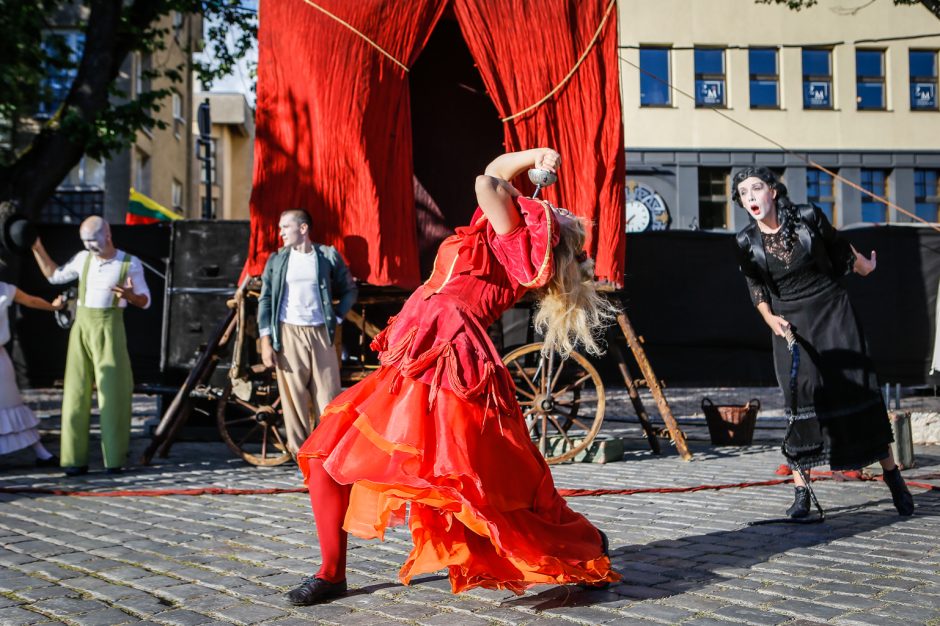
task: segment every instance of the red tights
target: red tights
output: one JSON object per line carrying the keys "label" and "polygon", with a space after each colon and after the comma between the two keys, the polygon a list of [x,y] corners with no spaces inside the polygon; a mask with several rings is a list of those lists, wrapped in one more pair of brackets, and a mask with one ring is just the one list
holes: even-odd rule
{"label": "red tights", "polygon": [[342,528],[349,503],[351,487],[336,482],[324,469],[322,459],[312,458],[308,462],[309,472],[308,489],[321,551],[321,567],[315,576],[329,582],[340,582],[346,578],[347,532]]}

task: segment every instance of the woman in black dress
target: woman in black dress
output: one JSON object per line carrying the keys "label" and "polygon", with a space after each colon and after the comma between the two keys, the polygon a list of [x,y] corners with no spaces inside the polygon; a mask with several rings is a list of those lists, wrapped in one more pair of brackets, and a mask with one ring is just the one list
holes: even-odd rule
{"label": "woman in black dress", "polygon": [[[876,268],[876,253],[867,259],[837,233],[823,213],[813,205],[792,205],[785,187],[767,167],[749,167],[735,173],[732,183],[734,199],[753,219],[737,236],[741,267],[747,281],[752,301],[773,333],[773,348],[776,376],[786,399],[787,417],[793,417],[794,425],[787,433],[800,436],[802,444],[816,440],[815,452],[798,460],[803,469],[828,465],[834,470],[858,469],[879,460],[896,509],[905,516],[913,514],[914,503],[888,446],[893,440],[887,412],[857,318],[844,288],[836,281],[851,271],[864,277]],[[792,329],[801,350],[796,391],[796,414],[791,416],[790,356],[784,336]],[[795,500],[787,512],[793,519],[807,516],[810,508],[809,493],[798,471],[794,471]]]}

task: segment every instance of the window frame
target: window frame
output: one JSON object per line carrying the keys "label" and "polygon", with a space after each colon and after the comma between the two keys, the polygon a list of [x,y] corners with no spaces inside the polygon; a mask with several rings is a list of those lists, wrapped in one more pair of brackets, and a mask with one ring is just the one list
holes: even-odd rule
{"label": "window frame", "polygon": [[[909,103],[911,111],[926,112],[935,112],[940,111],[940,97],[938,97],[938,72],[940,72],[940,53],[937,49],[917,48],[910,48],[908,51],[908,65]],[[934,74],[931,76],[926,76],[914,75],[911,65],[911,55],[915,53],[927,53],[933,56],[933,64]],[[933,86],[933,106],[915,106],[914,93],[914,84],[928,84]]]}
{"label": "window frame", "polygon": [[[801,47],[801,54],[802,98],[803,110],[835,110],[835,105],[834,82],[833,49],[830,47]],[[828,74],[806,74],[806,60],[805,56],[806,52],[825,52],[828,60]],[[807,93],[807,84],[818,83],[826,83],[828,86],[828,103],[825,105],[815,106],[808,104]]]}
{"label": "window frame", "polygon": [[[837,225],[839,217],[836,195],[837,186],[835,178],[826,172],[812,167],[807,167],[806,174],[807,202],[814,204],[826,213],[829,220],[833,225]],[[810,196],[810,191],[811,184],[815,184],[816,188],[820,189],[824,186],[828,186],[830,195],[826,196],[820,195]],[[823,205],[831,204],[831,211],[827,214]],[[815,182],[811,182],[810,178],[816,176]],[[829,178],[824,182],[821,177]]]}
{"label": "window frame", "polygon": [[[928,221],[934,223],[940,222],[940,168],[914,168],[914,190],[915,214]],[[918,182],[918,175],[925,176],[932,173],[934,177],[933,186],[933,195],[927,193],[928,180]],[[922,204],[928,204],[933,206],[932,219],[928,219],[922,215],[919,209]],[[925,194],[919,195],[918,187],[923,185]]]}
{"label": "window frame", "polygon": [[[883,48],[856,48],[855,53],[856,75],[856,110],[861,111],[888,111],[887,66],[887,51]],[[880,61],[880,74],[875,76],[864,76],[859,73],[859,53],[878,53]],[[871,106],[862,106],[862,96],[859,89],[863,85],[880,85],[881,91],[881,101],[880,106],[875,107]]]}
{"label": "window frame", "polygon": [[[702,166],[698,168],[698,186],[697,193],[698,203],[696,219],[700,230],[711,231],[729,231],[732,227],[732,206],[730,186],[731,168]],[[702,210],[704,204],[717,206],[723,205],[723,226],[705,226],[703,222],[703,214]],[[723,182],[723,195],[716,195],[712,193],[708,195],[703,195],[703,176],[705,174],[720,174]],[[709,191],[713,191],[717,178],[708,178]]]}
{"label": "window frame", "polygon": [[[693,67],[695,86],[695,108],[716,108],[723,109],[728,108],[727,85],[727,48],[718,46],[695,46],[693,49]],[[705,72],[699,72],[697,65],[697,53],[701,51],[704,52],[720,52],[722,70],[720,74]],[[709,103],[701,102],[699,98],[699,82],[720,82],[721,86],[721,103]]]}
{"label": "window frame", "polygon": [[[780,61],[779,48],[770,46],[755,46],[748,48],[749,103],[751,109],[770,110],[780,110],[782,107],[781,103],[780,82]],[[757,74],[751,71],[751,51],[768,51],[773,53],[775,74]],[[763,105],[754,103],[753,90],[754,82],[773,82],[775,87],[774,105]]]}
{"label": "window frame", "polygon": [[[889,187],[891,170],[884,168],[861,168],[859,173],[860,181],[860,186],[870,192],[883,198],[887,198],[889,191]],[[887,223],[891,220],[887,205],[869,198],[866,194],[861,194],[860,213],[862,223]],[[885,219],[879,220],[874,220],[866,219],[865,215],[866,205],[872,205],[875,204],[879,205]],[[873,182],[871,187],[867,186],[865,180],[866,174],[873,175],[877,173],[883,174],[883,179],[880,192],[876,189]]]}
{"label": "window frame", "polygon": [[[658,45],[640,45],[639,50],[640,84],[639,94],[641,108],[673,108],[673,104],[671,80],[672,68],[672,48],[668,46]],[[644,51],[661,51],[665,53],[666,61],[666,76],[661,78],[665,78],[666,103],[644,103],[643,99],[644,95],[643,84],[644,73],[642,59]],[[648,79],[660,82],[650,76]]]}

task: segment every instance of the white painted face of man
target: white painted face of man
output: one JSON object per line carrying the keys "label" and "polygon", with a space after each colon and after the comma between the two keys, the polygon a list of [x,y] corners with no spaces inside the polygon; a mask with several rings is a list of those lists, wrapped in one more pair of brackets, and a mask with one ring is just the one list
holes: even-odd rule
{"label": "white painted face of man", "polygon": [[101,229],[94,233],[88,233],[84,232],[80,233],[82,243],[85,249],[99,256],[106,245],[106,233]]}

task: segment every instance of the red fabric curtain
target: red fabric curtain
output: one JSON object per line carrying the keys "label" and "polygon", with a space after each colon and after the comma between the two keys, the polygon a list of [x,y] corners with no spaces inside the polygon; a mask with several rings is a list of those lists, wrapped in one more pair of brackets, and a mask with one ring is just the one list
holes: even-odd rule
{"label": "red fabric curtain", "polygon": [[[305,0],[260,0],[260,14],[254,183],[251,199],[251,238],[246,274],[259,275],[269,254],[279,247],[277,221],[281,210],[304,207],[312,214],[314,239],[335,246],[344,254],[357,278],[379,285],[415,286],[420,281],[416,238],[410,112],[407,72],[358,35]],[[380,0],[311,0],[350,25],[409,68],[425,45],[448,0],[412,0],[403,3]]]}
{"label": "red fabric curtain", "polygon": [[[617,56],[617,9],[614,5],[593,48],[563,88],[541,106],[505,124],[506,146],[511,150],[543,146],[555,147],[562,154],[563,164],[558,183],[546,190],[547,199],[593,221],[586,250],[596,261],[596,276],[622,286],[625,251],[625,236],[623,227],[625,168],[624,143]],[[490,95],[503,119],[541,100],[570,72],[590,43],[610,4],[610,0],[454,0],[458,22]]]}

